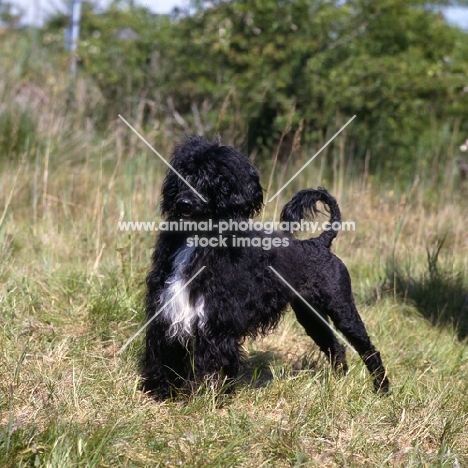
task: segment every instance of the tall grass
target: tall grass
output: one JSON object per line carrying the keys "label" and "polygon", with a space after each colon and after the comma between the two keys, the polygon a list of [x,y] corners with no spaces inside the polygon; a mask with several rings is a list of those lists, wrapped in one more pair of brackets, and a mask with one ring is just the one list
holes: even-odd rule
{"label": "tall grass", "polygon": [[[83,77],[74,82],[75,107],[67,104],[70,83],[65,72],[49,76],[41,69],[43,80],[35,80],[31,70],[49,66],[45,57],[30,57],[28,61],[16,60],[28,54],[28,43],[9,55],[0,86],[5,89],[0,102],[1,116],[23,106],[36,125],[27,132],[17,150],[3,155],[0,178],[0,465],[5,467],[192,466],[246,466],[455,467],[468,465],[468,436],[466,306],[468,294],[466,217],[467,205],[450,166],[442,177],[434,177],[434,168],[448,164],[458,136],[441,128],[440,146],[424,148],[434,156],[430,171],[416,175],[406,186],[365,171],[360,173],[347,161],[346,144],[335,144],[298,176],[266,210],[264,217],[272,218],[293,193],[304,187],[327,186],[338,196],[344,219],[356,221],[356,232],[341,232],[333,248],[349,267],[359,308],[389,370],[393,392],[387,399],[374,396],[366,371],[357,357],[351,357],[351,375],[340,379],[332,375],[326,362],[289,313],[278,329],[262,340],[246,342],[247,366],[235,392],[227,398],[206,387],[189,399],[156,404],[137,391],[137,363],[141,337],[122,354],[116,353],[142,324],[144,280],[154,239],[151,232],[124,233],[117,230],[118,220],[158,220],[158,195],[166,168],[118,119],[105,134],[98,132],[86,110],[98,95]],[[319,149],[295,147],[296,158],[260,163],[263,183],[273,193]],[[172,143],[163,128],[142,130],[163,154],[169,154]],[[34,100],[31,95],[17,94],[18,86],[37,86],[48,99]],[[450,158],[440,160],[445,150]]]}

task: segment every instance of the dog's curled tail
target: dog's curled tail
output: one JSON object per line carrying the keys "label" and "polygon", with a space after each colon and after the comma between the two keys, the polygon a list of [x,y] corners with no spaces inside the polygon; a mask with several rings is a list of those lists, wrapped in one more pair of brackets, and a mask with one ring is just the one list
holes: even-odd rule
{"label": "dog's curled tail", "polygon": [[323,244],[329,248],[338,231],[335,222],[341,223],[341,213],[336,199],[324,188],[319,187],[316,189],[307,189],[299,191],[283,208],[280,219],[289,223],[296,222],[301,223],[302,220],[313,220],[321,213],[317,206],[317,202],[321,202],[329,215],[329,221],[325,228],[318,238]]}

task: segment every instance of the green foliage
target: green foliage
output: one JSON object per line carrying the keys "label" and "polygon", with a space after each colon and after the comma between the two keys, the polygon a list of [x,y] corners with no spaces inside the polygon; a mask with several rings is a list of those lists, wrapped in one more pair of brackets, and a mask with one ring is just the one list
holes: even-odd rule
{"label": "green foliage", "polygon": [[389,148],[392,155],[384,160],[384,167],[403,170],[414,160],[411,149],[428,128],[434,116],[441,121],[451,120],[456,115],[466,123],[468,118],[468,94],[464,90],[468,68],[467,54],[460,48],[467,38],[467,34],[447,25],[442,17],[420,2],[408,2],[403,0],[338,2],[310,0],[299,0],[294,2],[238,0],[234,2],[219,1],[215,6],[180,20],[173,29],[182,40],[169,51],[174,70],[167,92],[178,97],[182,112],[188,111],[186,103],[204,99],[211,95],[213,100],[223,98],[232,89],[240,103],[245,121],[249,126],[249,147],[271,146],[277,142],[286,127],[291,108],[295,109],[291,130],[297,130],[303,121],[304,141],[321,142],[355,113],[358,117],[353,125],[353,146],[356,156],[363,157],[367,149],[376,153]]}
{"label": "green foliage", "polygon": [[[118,113],[128,115],[135,115],[140,104],[156,94],[156,81],[159,64],[156,55],[159,34],[167,20],[163,17],[152,15],[146,8],[134,6],[132,2],[114,1],[104,13],[97,15],[91,2],[85,1],[82,6],[82,14],[78,52],[81,68],[94,79],[106,100],[105,119],[115,119]],[[51,18],[46,26],[45,31],[52,32],[58,29],[63,29],[68,23],[68,18],[61,14]]]}
{"label": "green foliage", "polygon": [[[79,53],[83,71],[94,78],[106,100],[103,123],[122,112],[151,127],[162,121],[170,123],[168,128],[202,133],[218,131],[229,140],[246,144],[249,150],[264,150],[268,155],[281,138],[290,145],[296,132],[303,145],[315,147],[324,142],[353,115],[357,115],[347,140],[347,156],[357,162],[371,154],[370,168],[405,177],[419,164],[413,148],[431,145],[431,133],[442,123],[466,129],[468,124],[468,53],[465,46],[468,34],[447,24],[438,9],[443,2],[429,2],[418,0],[351,0],[346,2],[326,0],[298,0],[291,2],[276,0],[219,0],[204,8],[204,1],[192,2],[191,10],[176,10],[172,16],[156,15],[130,1],[115,1],[103,14],[96,14],[90,1],[84,3]],[[58,17],[48,23],[48,30],[64,26]]]}

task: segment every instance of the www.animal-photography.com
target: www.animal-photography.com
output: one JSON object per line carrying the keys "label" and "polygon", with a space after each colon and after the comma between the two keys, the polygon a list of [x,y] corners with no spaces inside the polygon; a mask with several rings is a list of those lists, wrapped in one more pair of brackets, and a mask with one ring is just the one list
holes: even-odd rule
{"label": "www.animal-photography.com", "polygon": [[468,236],[465,229],[468,210],[468,11],[462,3],[357,0],[342,2],[312,0],[124,1],[69,0],[56,3],[0,0],[0,159],[0,465],[8,468],[45,467],[450,467],[468,467]]}

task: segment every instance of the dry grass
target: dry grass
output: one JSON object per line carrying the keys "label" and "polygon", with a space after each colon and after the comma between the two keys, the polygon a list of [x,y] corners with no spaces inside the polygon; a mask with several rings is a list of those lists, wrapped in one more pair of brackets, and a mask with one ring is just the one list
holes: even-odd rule
{"label": "dry grass", "polygon": [[[152,233],[124,233],[117,231],[118,220],[157,220],[158,193],[166,168],[120,123],[100,139],[79,111],[70,115],[59,103],[64,94],[58,93],[40,108],[45,119],[36,130],[36,148],[21,161],[4,160],[0,172],[0,307],[0,465],[5,467],[184,466],[244,466],[455,467],[468,466],[468,404],[466,399],[468,375],[467,324],[468,290],[467,278],[468,239],[464,227],[468,208],[460,188],[434,184],[429,179],[417,181],[402,193],[394,186],[366,176],[352,178],[338,166],[334,183],[345,219],[356,221],[357,231],[340,233],[334,248],[350,269],[359,308],[389,370],[393,391],[387,399],[373,395],[367,373],[358,359],[351,356],[352,370],[347,378],[338,379],[289,313],[278,329],[264,339],[246,343],[247,367],[236,392],[227,398],[202,388],[192,399],[155,404],[137,390],[138,339],[122,356],[116,353],[141,324],[144,280],[154,239]],[[295,190],[322,184],[323,161],[317,160],[278,198],[279,208]],[[307,159],[305,149],[301,161],[277,170],[271,180],[273,191]],[[147,136],[166,155],[172,142],[159,129]],[[262,167],[263,184],[268,184],[270,168]],[[265,216],[271,218],[278,209],[268,204]],[[44,84],[44,90],[60,89],[60,83]],[[84,85],[79,92],[90,92]]]}

